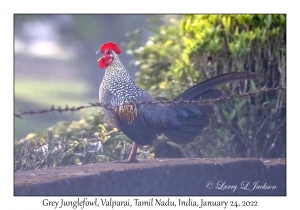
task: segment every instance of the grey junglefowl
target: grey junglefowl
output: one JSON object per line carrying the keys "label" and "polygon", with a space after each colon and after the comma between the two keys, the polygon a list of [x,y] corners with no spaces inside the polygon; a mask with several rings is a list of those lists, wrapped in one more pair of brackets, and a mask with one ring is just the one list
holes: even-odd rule
{"label": "grey junglefowl", "polygon": [[[180,103],[164,104],[160,103],[154,104],[145,104],[148,102],[157,102],[154,98],[144,90],[136,85],[117,56],[121,51],[118,45],[111,42],[107,42],[101,46],[99,51],[104,55],[96,61],[101,69],[107,68],[99,91],[99,98],[101,103],[114,108],[113,109],[102,108],[110,124],[117,128],[133,141],[131,152],[128,159],[124,162],[136,162],[137,146],[151,144],[156,138],[157,134],[163,133],[168,139],[177,143],[185,143],[193,141],[198,135],[202,134],[204,129],[210,126],[210,117],[215,114],[214,105],[200,105],[189,103]],[[183,100],[215,99],[223,96],[223,91],[214,88],[218,85],[239,80],[251,79],[255,78],[256,74],[252,72],[233,72],[216,76],[193,86],[177,96],[172,100],[176,102]],[[147,102],[143,104],[129,105],[127,104],[136,102]]]}

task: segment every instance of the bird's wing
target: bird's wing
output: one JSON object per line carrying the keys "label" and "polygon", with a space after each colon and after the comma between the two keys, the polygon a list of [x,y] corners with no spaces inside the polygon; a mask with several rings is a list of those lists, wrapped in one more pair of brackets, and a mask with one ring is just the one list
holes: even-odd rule
{"label": "bird's wing", "polygon": [[[137,107],[138,108],[137,117],[141,118],[145,126],[149,127],[147,128],[154,132],[159,133],[163,131],[164,130],[172,128],[178,128],[180,127],[180,123],[177,118],[177,113],[167,105],[164,105],[160,103],[150,104],[144,103],[146,104],[138,104]],[[156,102],[151,95],[146,92],[143,93],[145,94],[140,95],[138,99],[138,101],[152,102]]]}
{"label": "bird's wing", "polygon": [[[168,129],[174,129],[180,127],[180,123],[176,116],[175,111],[160,103],[152,104],[147,102],[156,102],[148,93],[144,92],[144,93],[138,96],[124,102],[112,115],[114,115],[113,119],[117,122],[118,126],[130,139],[139,144],[143,145],[150,144],[156,138],[156,134],[164,131]],[[130,102],[138,102],[132,105]],[[131,104],[126,104],[127,101]]]}

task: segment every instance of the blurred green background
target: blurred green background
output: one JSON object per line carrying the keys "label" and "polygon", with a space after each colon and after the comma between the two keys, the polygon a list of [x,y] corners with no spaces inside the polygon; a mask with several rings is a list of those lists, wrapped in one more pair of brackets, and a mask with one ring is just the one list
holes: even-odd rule
{"label": "blurred green background", "polygon": [[[14,44],[15,52],[14,62],[15,76],[15,112],[48,108],[52,105],[65,107],[65,105],[76,106],[98,101],[98,89],[105,71],[99,69],[96,61],[99,57],[96,52],[103,43],[110,41],[120,44],[124,51],[120,56],[120,58],[128,68],[129,73],[133,76],[137,70],[136,66],[130,63],[130,56],[125,53],[126,46],[131,37],[131,33],[138,29],[142,41],[145,42],[151,34],[150,28],[157,27],[148,21],[153,15],[15,15],[15,40]],[[79,113],[50,114],[24,116],[21,120],[17,118],[15,120],[15,140],[19,140],[24,137],[29,133],[34,133],[43,130],[61,120],[68,121],[80,119],[80,113],[82,114],[88,110],[83,110]],[[97,112],[96,108],[88,111]]]}

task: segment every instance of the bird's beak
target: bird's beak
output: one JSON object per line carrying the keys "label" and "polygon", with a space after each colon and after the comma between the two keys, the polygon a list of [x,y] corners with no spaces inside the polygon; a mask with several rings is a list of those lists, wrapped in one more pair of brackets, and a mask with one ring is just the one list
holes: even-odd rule
{"label": "bird's beak", "polygon": [[100,51],[99,50],[95,53],[98,54]]}

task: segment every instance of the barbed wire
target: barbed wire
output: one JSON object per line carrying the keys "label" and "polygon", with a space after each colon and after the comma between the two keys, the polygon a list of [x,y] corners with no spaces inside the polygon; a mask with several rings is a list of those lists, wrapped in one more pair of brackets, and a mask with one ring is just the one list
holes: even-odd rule
{"label": "barbed wire", "polygon": [[[206,99],[204,100],[200,98],[199,100],[187,100],[171,101],[173,100],[167,101],[150,101],[130,102],[126,102],[122,105],[121,106],[134,105],[132,106],[143,104],[165,104],[163,105],[180,103],[182,104],[189,103],[193,103],[201,105],[209,104],[217,102],[225,101],[233,98],[244,99],[251,96],[259,94],[265,94],[267,93],[286,89],[286,87],[280,86],[277,87],[265,88],[258,91],[250,91],[245,93],[237,94],[232,94],[228,96],[222,96],[218,98],[214,99],[210,98],[211,99]],[[20,118],[20,120],[22,115],[43,114],[50,112],[59,112],[59,113],[71,111],[69,112],[73,113],[82,109],[94,107],[101,107],[109,110],[113,110],[114,111],[120,107],[120,106],[113,106],[108,104],[96,102],[94,103],[89,103],[89,105],[84,105],[76,107],[74,106],[70,108],[67,104],[65,108],[61,108],[59,105],[56,109],[54,105],[49,109],[40,110],[32,111],[21,111],[20,109],[19,113],[15,113],[14,116]]]}

